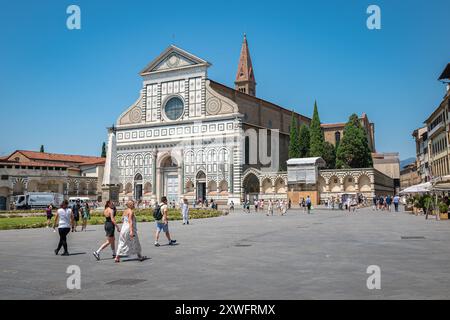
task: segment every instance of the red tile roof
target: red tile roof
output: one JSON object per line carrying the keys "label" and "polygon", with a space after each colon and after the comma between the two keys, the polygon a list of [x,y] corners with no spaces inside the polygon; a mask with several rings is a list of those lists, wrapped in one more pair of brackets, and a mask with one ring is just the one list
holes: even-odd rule
{"label": "red tile roof", "polygon": [[326,128],[335,127],[344,127],[345,125],[345,123],[322,123],[321,126],[322,127]]}
{"label": "red tile roof", "polygon": [[54,163],[39,161],[28,161],[20,162],[16,161],[0,160],[0,165],[9,165],[16,166],[14,165],[25,166],[44,167],[59,167],[66,168],[69,166],[62,164]]}
{"label": "red tile roof", "polygon": [[23,150],[15,151],[20,153],[31,160],[46,161],[65,162],[76,163],[82,165],[104,164],[106,159],[101,157],[86,156],[74,155],[60,154],[40,152]]}

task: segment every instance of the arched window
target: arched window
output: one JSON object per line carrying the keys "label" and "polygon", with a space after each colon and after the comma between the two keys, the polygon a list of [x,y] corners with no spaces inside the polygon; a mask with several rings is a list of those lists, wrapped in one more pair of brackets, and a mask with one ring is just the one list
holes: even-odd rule
{"label": "arched window", "polygon": [[197,154],[197,158],[196,162],[199,163],[204,163],[205,161],[205,155],[203,151],[204,150],[200,150]]}
{"label": "arched window", "polygon": [[335,141],[336,145],[339,144],[341,137],[341,133],[338,131],[336,131],[335,134]]}
{"label": "arched window", "polygon": [[219,152],[219,162],[227,163],[228,161],[228,151],[225,149],[221,149]]}
{"label": "arched window", "polygon": [[214,162],[218,159],[216,159],[216,154],[215,150],[210,150],[208,153],[207,161],[210,162]]}

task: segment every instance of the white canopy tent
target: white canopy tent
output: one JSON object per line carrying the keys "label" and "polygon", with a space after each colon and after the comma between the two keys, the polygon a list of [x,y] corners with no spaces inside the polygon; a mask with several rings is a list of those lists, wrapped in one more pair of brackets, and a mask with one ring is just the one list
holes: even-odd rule
{"label": "white canopy tent", "polygon": [[415,185],[408,187],[401,191],[400,190],[400,194],[406,194],[421,193],[425,193],[433,191],[433,187],[431,183],[432,182],[427,182],[423,183]]}

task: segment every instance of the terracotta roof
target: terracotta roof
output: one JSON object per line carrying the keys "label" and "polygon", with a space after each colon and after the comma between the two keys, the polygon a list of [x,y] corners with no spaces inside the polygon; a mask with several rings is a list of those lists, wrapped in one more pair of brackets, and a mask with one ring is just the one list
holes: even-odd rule
{"label": "terracotta roof", "polygon": [[49,167],[62,167],[67,168],[68,166],[63,164],[51,163],[52,162],[34,161],[20,162],[14,161],[10,161],[0,160],[0,164],[3,165],[9,165],[16,166],[14,165],[25,166],[30,166]]}
{"label": "terracotta roof", "polygon": [[[339,123],[323,123],[322,122],[321,127],[327,128],[338,127],[344,126],[347,124],[343,122]],[[364,111],[361,116],[360,118],[359,116],[359,120],[364,120],[362,119],[367,118],[367,115]]]}
{"label": "terracotta roof", "polygon": [[345,126],[346,123],[322,123],[321,126],[322,127],[326,128],[335,127],[341,127]]}
{"label": "terracotta roof", "polygon": [[104,164],[106,159],[105,158],[89,156],[71,155],[40,152],[23,150],[19,150],[15,151],[22,154],[28,158],[32,160],[46,161],[69,162],[80,164]]}

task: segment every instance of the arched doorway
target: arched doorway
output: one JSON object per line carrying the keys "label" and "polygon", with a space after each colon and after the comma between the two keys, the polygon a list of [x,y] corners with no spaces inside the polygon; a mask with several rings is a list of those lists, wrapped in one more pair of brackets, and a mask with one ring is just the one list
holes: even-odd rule
{"label": "arched doorway", "polygon": [[219,185],[219,190],[221,195],[227,195],[228,193],[228,182],[226,180],[222,180]]}
{"label": "arched doorway", "polygon": [[139,173],[135,175],[134,182],[134,199],[138,201],[141,200],[142,200],[143,194],[143,179],[141,174]]}
{"label": "arched doorway", "polygon": [[13,187],[13,195],[23,195],[25,192],[25,184],[24,182],[19,180],[19,181],[16,182]]}
{"label": "arched doorway", "polygon": [[257,176],[253,173],[249,173],[244,179],[243,184],[244,192],[246,199],[246,200],[250,200],[257,199],[259,194],[260,188],[259,180]]}
{"label": "arched doorway", "polygon": [[170,156],[165,156],[160,163],[161,174],[162,180],[162,189],[163,195],[167,196],[168,202],[176,201],[176,204],[179,200],[179,183],[178,162],[174,157]]}
{"label": "arched doorway", "polygon": [[203,171],[199,171],[196,176],[196,192],[197,200],[201,200],[203,201],[206,197],[206,175]]}
{"label": "arched doorway", "polygon": [[275,182],[275,193],[278,194],[286,193],[286,186],[284,180],[282,178],[278,178]]}
{"label": "arched doorway", "polygon": [[336,176],[331,176],[329,180],[329,188],[331,192],[340,192],[341,190],[339,178]]}
{"label": "arched doorway", "polygon": [[347,192],[354,192],[355,190],[355,178],[351,176],[346,176],[344,179],[344,190]]}
{"label": "arched doorway", "polygon": [[0,210],[5,210],[9,209],[8,206],[8,200],[10,191],[9,191],[10,189],[6,187],[0,187]]}
{"label": "arched doorway", "polygon": [[361,192],[370,192],[372,191],[370,179],[367,175],[362,175],[359,177],[358,184],[360,193]]}

